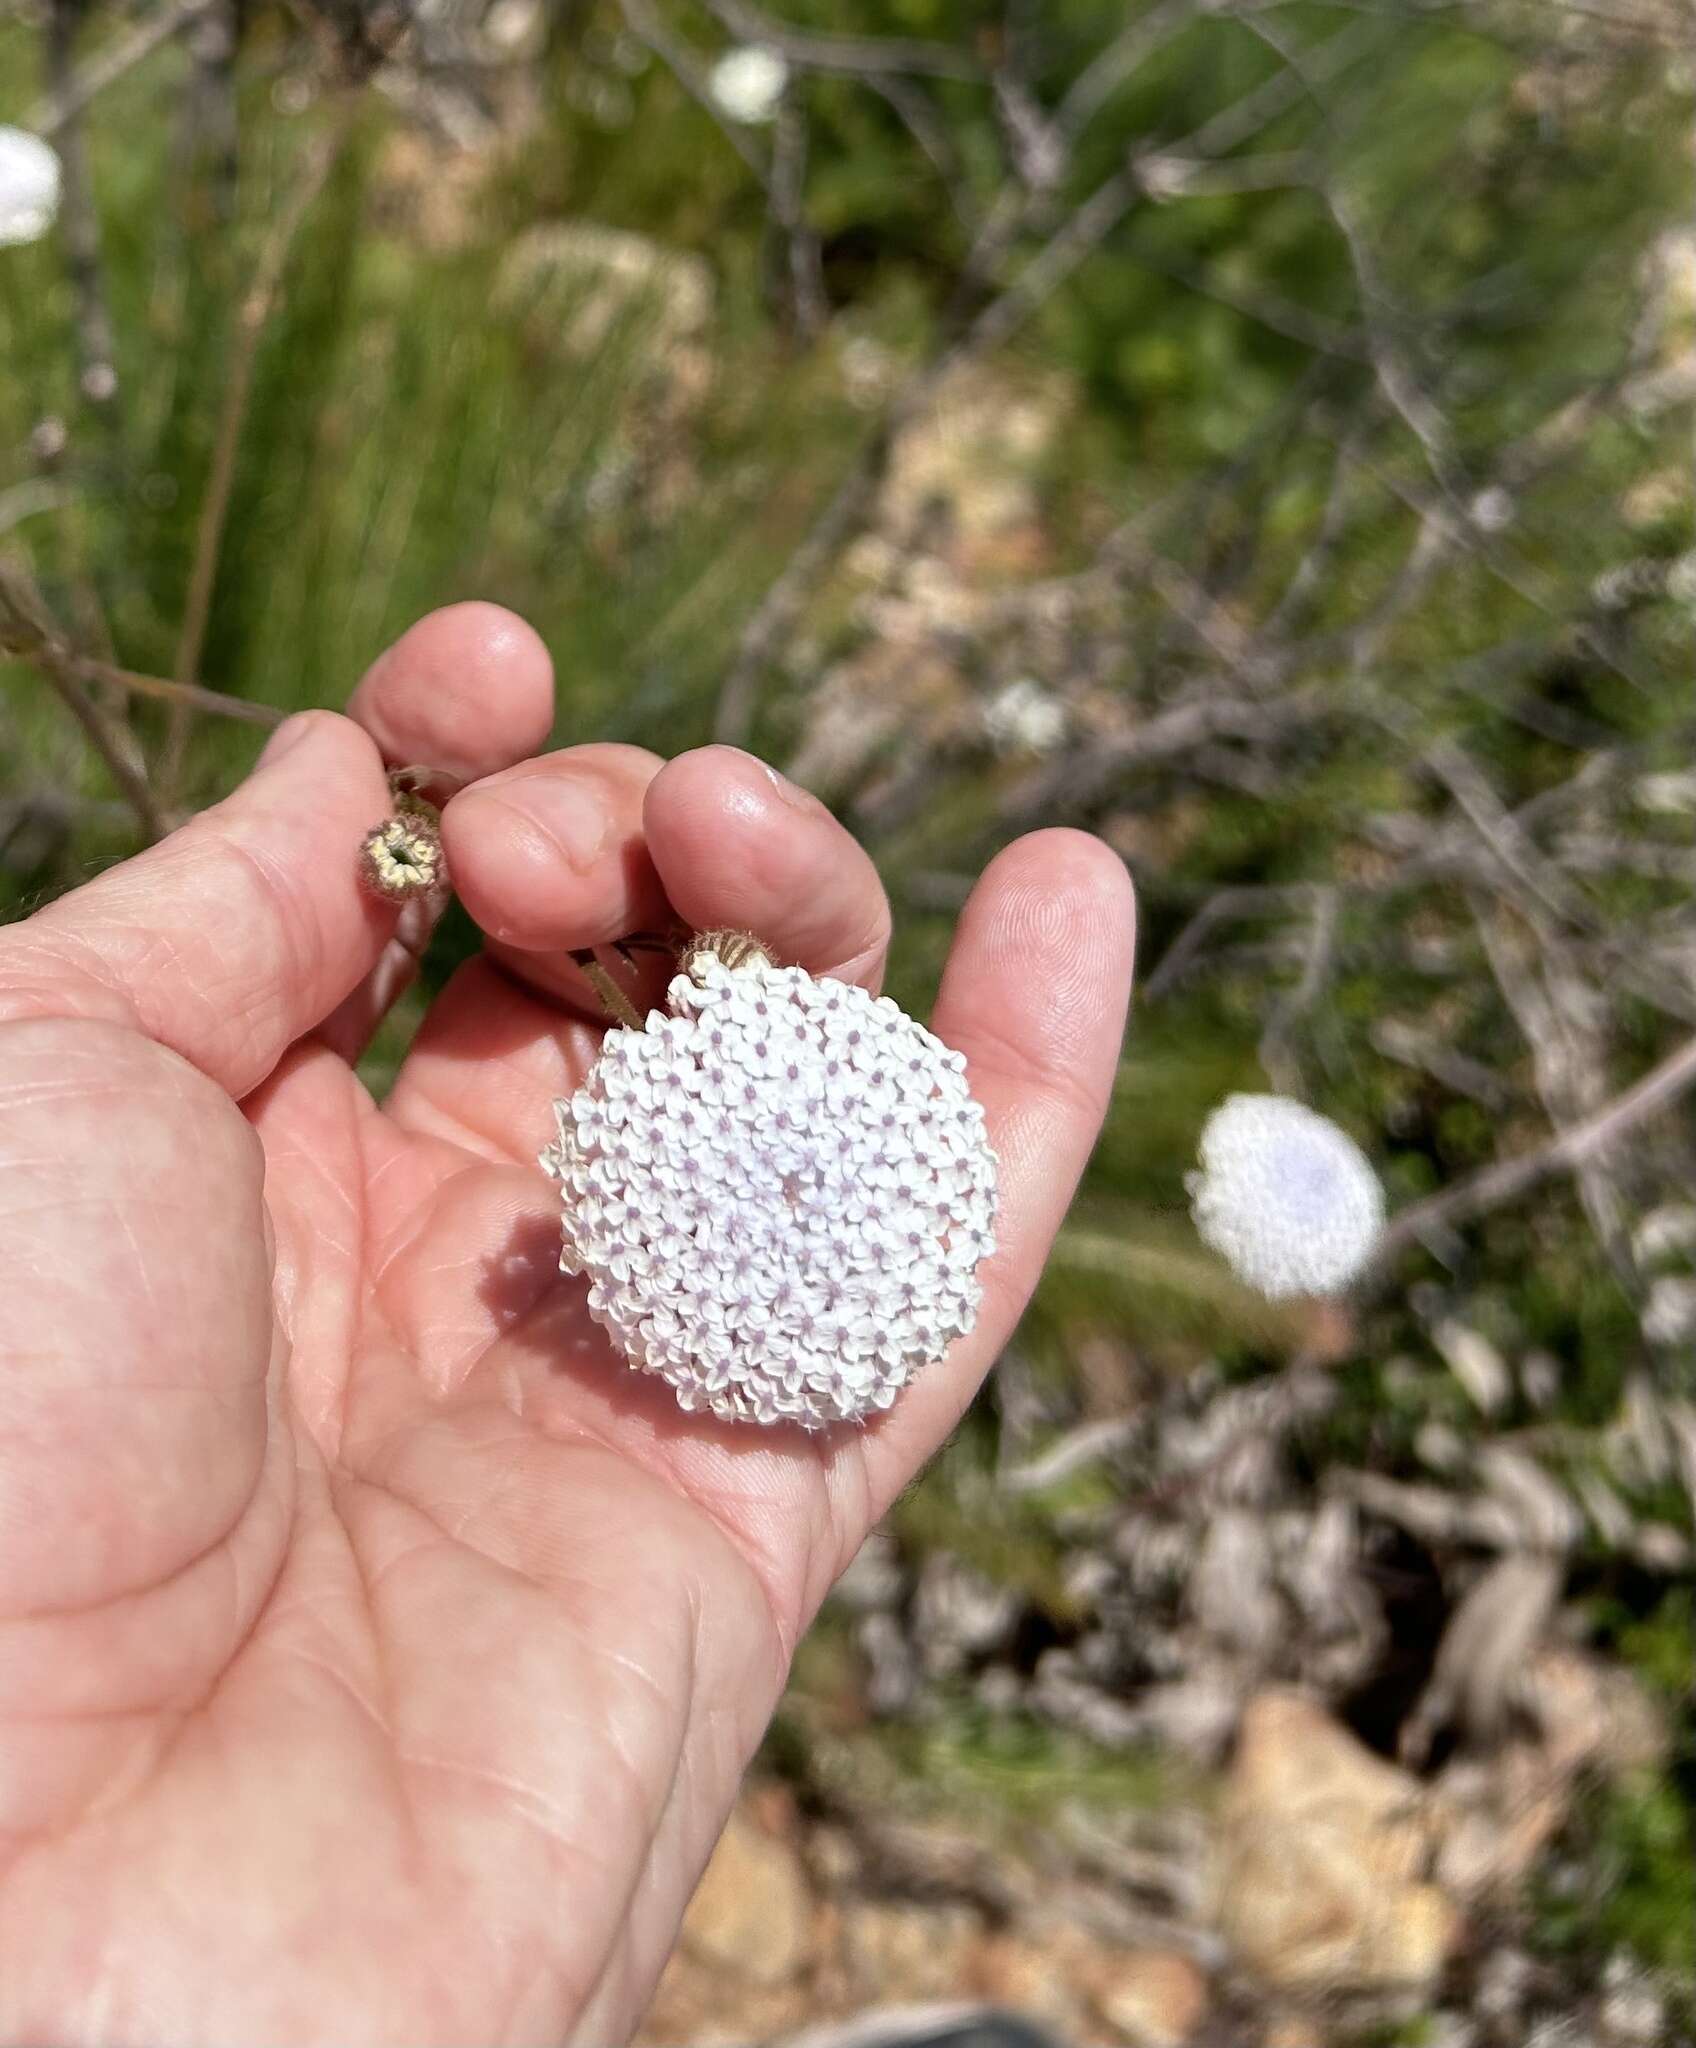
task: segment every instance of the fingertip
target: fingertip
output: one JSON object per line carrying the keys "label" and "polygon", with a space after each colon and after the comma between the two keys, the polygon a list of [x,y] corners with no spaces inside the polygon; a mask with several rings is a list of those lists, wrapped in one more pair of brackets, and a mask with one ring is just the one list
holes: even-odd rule
{"label": "fingertip", "polygon": [[1002,918],[1011,928],[1007,943],[1036,945],[1045,951],[1081,952],[1101,971],[1121,965],[1127,975],[1134,961],[1137,913],[1135,886],[1123,859],[1095,835],[1070,827],[1051,827],[1023,836],[1002,850],[986,869],[978,889],[1001,899]]}
{"label": "fingertip", "polygon": [[823,803],[753,754],[728,744],[712,743],[674,756],[648,786],[648,807],[667,821],[709,821],[722,817],[754,823],[764,822],[773,814],[797,814],[812,818],[830,816]]}
{"label": "fingertip", "polygon": [[274,765],[312,737],[314,712],[300,712],[285,718],[271,733],[264,743],[254,762],[254,772]]}
{"label": "fingertip", "polygon": [[822,803],[750,753],[716,744],[677,756],[649,784],[643,826],[658,872],[681,918],[699,930],[728,925],[754,931],[784,960],[876,987],[881,975],[891,927],[887,900],[872,860]]}
{"label": "fingertip", "polygon": [[413,624],[369,669],[349,698],[348,715],[370,733],[390,765],[422,765],[440,769],[464,782],[513,766],[546,745],[554,719],[554,675],[551,655],[536,632],[514,613],[488,602],[467,601],[439,609]]}
{"label": "fingertip", "polygon": [[[442,815],[442,839],[454,886],[468,914],[488,937],[515,945],[539,948],[548,943],[547,935],[575,894],[573,861],[561,852],[557,839],[521,806],[494,790],[475,785],[452,800]],[[589,830],[600,832],[592,807],[588,813]]]}
{"label": "fingertip", "polygon": [[966,902],[932,1021],[936,1034],[966,1055],[970,1084],[985,1113],[998,1165],[997,1251],[979,1271],[985,1303],[975,1335],[904,1395],[874,1443],[872,1507],[879,1512],[964,1412],[984,1372],[1024,1309],[1097,1134],[1111,1095],[1128,1001],[1135,930],[1134,890],[1122,860],[1088,833],[1056,827],[1015,840],[992,860]]}
{"label": "fingertip", "polygon": [[525,951],[542,952],[603,943],[663,918],[663,899],[641,834],[642,792],[658,761],[639,747],[601,745],[576,748],[523,764],[465,789],[445,807],[442,823],[444,846],[457,891],[471,917],[490,938]]}
{"label": "fingertip", "polygon": [[937,1031],[1018,1093],[1032,1088],[1047,1091],[1092,1122],[1104,1110],[1124,1031],[1134,963],[1136,898],[1124,863],[1102,842],[1083,832],[1058,827],[1027,835],[1006,848],[991,862],[965,905],[935,1010]]}
{"label": "fingertip", "polygon": [[256,795],[267,798],[275,794],[293,807],[328,800],[336,803],[363,798],[373,826],[387,813],[389,797],[386,775],[375,742],[362,727],[341,713],[315,708],[294,714],[275,730],[258,757],[248,782],[206,816],[221,816],[229,806],[247,810]]}

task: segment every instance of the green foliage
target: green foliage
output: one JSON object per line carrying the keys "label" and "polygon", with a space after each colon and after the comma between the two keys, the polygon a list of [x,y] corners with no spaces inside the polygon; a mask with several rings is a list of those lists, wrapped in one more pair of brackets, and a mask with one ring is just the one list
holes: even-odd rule
{"label": "green foliage", "polygon": [[995,1715],[963,1705],[935,1722],[891,1731],[888,1744],[899,1768],[937,1804],[955,1811],[981,1811],[986,1806],[1015,1820],[1042,1821],[1071,1803],[1101,1814],[1148,1809],[1170,1801],[1182,1780],[1168,1760],[1145,1754],[1106,1751],[1076,1737],[1057,1738],[1053,1729],[1024,1715]]}
{"label": "green foliage", "polygon": [[977,1830],[1009,1840],[1049,1826],[1070,1808],[1105,1820],[1206,1797],[1197,1776],[1175,1760],[1149,1752],[1108,1750],[1074,1734],[1061,1734],[1024,1713],[990,1714],[958,1688],[938,1687],[923,1720],[860,1727],[842,1709],[855,1684],[855,1660],[840,1628],[828,1615],[803,1641],[783,1708],[767,1738],[763,1761],[776,1774],[791,1778],[804,1790],[849,1790],[856,1810],[897,1811],[917,1816],[970,1814]]}
{"label": "green foliage", "polygon": [[1674,1784],[1645,1774],[1626,1786],[1594,1790],[1572,1828],[1572,1845],[1585,1876],[1571,1888],[1545,1882],[1533,1916],[1540,1944],[1553,1954],[1592,1959],[1598,1965],[1621,1947],[1650,1969],[1665,1972],[1689,2012],[1696,1997],[1696,1866],[1692,1854],[1690,1810]]}
{"label": "green foliage", "polygon": [[[1418,757],[1430,737],[1457,734],[1507,805],[1559,786],[1588,747],[1637,747],[1644,769],[1687,768],[1689,606],[1655,595],[1606,616],[1589,596],[1597,576],[1640,554],[1665,565],[1696,539],[1685,416],[1598,407],[1556,451],[1521,442],[1631,373],[1646,260],[1686,207],[1691,96],[1656,50],[1595,53],[1523,7],[1342,9],[1302,4],[1274,9],[1276,32],[1319,79],[1179,191],[1151,183],[992,360],[1006,391],[1061,386],[1067,400],[1027,479],[1039,512],[1030,576],[1074,576],[1127,520],[1216,605],[1197,626],[1136,569],[1072,633],[1124,649],[1089,686],[1103,728],[1135,725],[1210,661],[1214,688],[1247,691],[1231,641],[1289,600],[1297,661],[1275,684],[1377,708],[1382,721],[1323,722],[1179,789],[1132,777],[1077,814],[1131,849],[1146,968],[1222,888],[1379,879],[1339,917],[1330,985],[1296,1048],[1313,1099],[1371,1141],[1394,1201],[1408,1201],[1545,1134],[1528,1061],[1503,1051],[1504,1021],[1458,887],[1434,907],[1385,883],[1384,820],[1429,822],[1452,807]],[[498,147],[465,164],[372,94],[289,259],[255,359],[200,668],[219,688],[281,708],[342,703],[364,666],[420,612],[474,594],[525,613],[555,654],[561,741],[608,736],[674,751],[705,739],[744,625],[874,430],[879,401],[849,389],[847,351],[870,348],[897,382],[994,292],[968,278],[969,251],[1007,174],[1007,121],[982,78],[926,84],[955,178],[950,191],[887,97],[843,76],[809,77],[806,208],[833,317],[815,344],[796,335],[764,196],[710,114],[598,4],[537,70]],[[47,481],[49,498],[0,535],[76,633],[135,668],[171,673],[246,293],[331,108],[291,94],[288,18],[257,8],[239,77],[242,147],[235,186],[183,140],[188,53],[169,43],[103,96],[88,130],[123,394],[113,423],[76,391],[76,301],[55,245],[0,250],[0,496]],[[1172,1373],[1211,1355],[1246,1374],[1300,1349],[1301,1319],[1251,1298],[1201,1250],[1186,1220],[1184,1178],[1205,1113],[1229,1089],[1262,1087],[1261,1033],[1301,961],[1252,913],[1137,1023],[1094,1162],[1019,1344],[1060,1385],[1085,1334],[1108,1327]],[[1504,1307],[1504,1342],[1544,1346],[1561,1364],[1560,1423],[1603,1424],[1641,1356],[1636,1316],[1564,1182],[1469,1234],[1454,1263],[1407,1269]],[[961,727],[938,746],[919,802],[879,807],[915,745],[905,722],[840,804],[873,846],[901,915],[891,992],[921,1010],[934,990],[952,921],[914,878],[959,882],[1006,839],[1038,763],[999,759]],[[1077,204],[1136,157],[1184,156],[1207,126],[1285,73],[1266,22],[1197,10],[1111,92],[1055,195],[1031,209],[1000,275],[1017,276]],[[33,672],[0,661],[0,797],[47,787],[82,806],[73,830],[0,839],[0,915],[17,914],[135,844],[112,788]],[[1064,1617],[1052,1522],[1074,1497],[1011,1503],[985,1484],[985,1446],[969,1431],[895,1514],[914,1549],[945,1546]],[[1400,1301],[1361,1324],[1363,1355],[1345,1367],[1330,1456],[1405,1463],[1422,1421],[1477,1422]],[[1654,1782],[1598,1803],[1589,1823],[1619,1877],[1594,1926],[1668,1964],[1692,1880],[1679,1791]],[[819,678],[868,639],[861,580],[830,578],[762,681],[756,740],[777,754],[806,733]],[[1030,1730],[961,1710],[913,1742],[903,1767],[1018,1801],[1057,1761]],[[787,0],[785,18],[824,33],[932,37],[988,68],[1007,30],[968,0]],[[1022,82],[1047,114],[1134,15],[1118,0],[1049,0],[1020,55]],[[1430,516],[1451,521],[1510,453],[1517,496],[1506,535],[1448,558],[1408,605],[1390,605]],[[1472,1099],[1377,1051],[1375,1026],[1426,1018],[1446,1050],[1500,1070],[1512,1105]],[[604,317],[582,230],[634,236],[660,267]],[[41,87],[35,33],[13,15],[0,24],[0,121],[21,118]],[[210,800],[252,757],[250,731],[199,723],[186,796]],[[1444,476],[1383,387],[1387,358],[1442,398]],[[1622,1652],[1651,1675],[1688,1661],[1688,1618],[1622,1628]],[[1597,883],[1602,921],[1673,907],[1679,895],[1653,874]],[[1619,1059],[1638,1071],[1664,1046],[1664,1021],[1621,1002]],[[423,995],[389,1021],[364,1070],[378,1089],[393,1075]],[[1001,649],[958,649],[955,688],[969,711]],[[477,941],[462,917],[437,942],[423,994]],[[1405,918],[1432,940],[1430,966],[1384,940]],[[1358,462],[1338,461],[1352,421],[1379,421]],[[141,706],[134,728],[155,749],[167,721]],[[62,420],[67,446],[48,461],[36,429]],[[1627,497],[1667,473],[1675,483],[1629,515]],[[670,326],[674,287],[702,308]],[[1384,607],[1364,653],[1348,633]],[[1659,843],[1696,847],[1688,820]]]}

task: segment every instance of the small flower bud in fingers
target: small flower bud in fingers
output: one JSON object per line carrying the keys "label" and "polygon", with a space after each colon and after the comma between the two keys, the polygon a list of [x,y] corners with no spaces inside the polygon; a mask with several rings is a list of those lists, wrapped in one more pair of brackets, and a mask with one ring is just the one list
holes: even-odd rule
{"label": "small flower bud in fingers", "polygon": [[445,879],[445,858],[437,824],[420,810],[402,810],[371,831],[360,845],[360,876],[370,889],[389,900],[405,902],[441,887]]}

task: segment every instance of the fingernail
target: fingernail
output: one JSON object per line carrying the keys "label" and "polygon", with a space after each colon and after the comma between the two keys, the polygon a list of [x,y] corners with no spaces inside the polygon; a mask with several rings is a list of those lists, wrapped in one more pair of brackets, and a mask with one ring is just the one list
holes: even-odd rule
{"label": "fingernail", "polygon": [[761,762],[760,766],[769,780],[777,796],[788,805],[797,809],[812,810],[817,802],[812,796],[768,764]]}
{"label": "fingernail", "polygon": [[525,818],[553,844],[564,859],[576,872],[588,873],[604,852],[610,820],[598,793],[592,786],[570,777],[532,777],[490,792]]}
{"label": "fingernail", "polygon": [[256,768],[270,766],[290,753],[308,737],[313,728],[314,721],[311,713],[297,713],[284,720],[270,735],[257,758]]}

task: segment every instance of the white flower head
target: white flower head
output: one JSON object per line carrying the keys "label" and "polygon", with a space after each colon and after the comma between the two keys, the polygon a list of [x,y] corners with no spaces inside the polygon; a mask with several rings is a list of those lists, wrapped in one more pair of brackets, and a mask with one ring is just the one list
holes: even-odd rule
{"label": "white flower head", "polygon": [[41,239],[49,230],[60,206],[61,168],[58,156],[48,143],[25,129],[0,125],[0,246],[23,244]]}
{"label": "white flower head", "polygon": [[759,125],[773,120],[789,81],[789,65],[778,51],[763,44],[747,44],[731,49],[714,64],[708,76],[707,90],[716,107],[729,119],[744,125]]}
{"label": "white flower head", "polygon": [[1009,753],[1023,750],[1040,754],[1052,752],[1066,737],[1067,715],[1065,706],[1033,678],[1023,677],[1007,683],[985,702],[982,715],[986,734],[999,752]]}
{"label": "white flower head", "polygon": [[1666,580],[1666,594],[1681,605],[1696,606],[1696,550],[1690,550],[1677,557],[1668,570]]}
{"label": "white flower head", "polygon": [[1369,1161],[1352,1139],[1331,1121],[1299,1102],[1276,1095],[1234,1094],[1209,1116],[1199,1144],[1200,1171],[1189,1178],[1194,1216],[1202,1238],[1223,1257],[1241,1279],[1269,1299],[1333,1293],[1357,1275],[1371,1255],[1384,1223],[1384,1194]]}
{"label": "white flower head", "polygon": [[1512,494],[1499,484],[1484,488],[1473,496],[1469,508],[1470,516],[1481,531],[1493,534],[1506,530],[1513,522],[1517,513],[1517,504]]}
{"label": "white flower head", "polygon": [[540,1161],[562,1187],[565,1271],[589,1277],[588,1308],[635,1369],[665,1378],[686,1411],[815,1429],[887,1409],[909,1379],[972,1329],[981,1302],[976,1268],[992,1252],[997,1178],[981,1111],[967,1086],[963,1060],[886,998],[772,963],[756,950],[735,966],[698,947],[643,1030],[610,1030],[582,1089],[555,1107],[559,1136]]}

